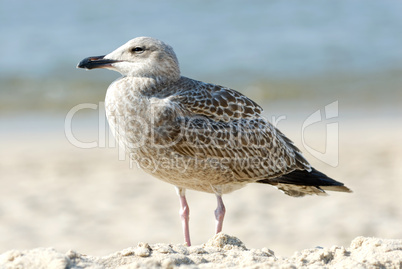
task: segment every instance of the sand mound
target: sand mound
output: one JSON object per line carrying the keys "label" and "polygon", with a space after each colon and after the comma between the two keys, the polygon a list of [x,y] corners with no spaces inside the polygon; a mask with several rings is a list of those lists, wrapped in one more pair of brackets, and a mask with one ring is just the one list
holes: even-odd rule
{"label": "sand mound", "polygon": [[152,245],[145,243],[138,243],[137,247],[131,247],[107,256],[99,257],[89,256],[72,251],[62,254],[51,248],[39,248],[22,251],[14,250],[8,251],[0,255],[0,268],[49,268],[53,269],[66,268],[171,268],[179,266],[186,268],[221,268],[236,267],[259,268],[265,267],[280,268],[292,268],[305,267],[318,268],[322,267],[327,268],[402,268],[402,240],[358,237],[353,240],[349,248],[334,246],[330,248],[321,248],[307,249],[296,253],[290,258],[276,257],[273,251],[266,248],[258,249],[248,249],[238,238],[223,234],[219,234],[210,239],[205,245],[188,247],[181,245],[164,244],[160,243]]}

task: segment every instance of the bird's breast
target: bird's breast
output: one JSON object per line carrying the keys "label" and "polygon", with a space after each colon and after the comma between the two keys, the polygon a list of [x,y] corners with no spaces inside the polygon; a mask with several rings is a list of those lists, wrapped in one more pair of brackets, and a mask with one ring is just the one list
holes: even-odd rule
{"label": "bird's breast", "polygon": [[168,144],[180,129],[176,124],[178,109],[171,105],[168,98],[160,98],[147,95],[144,87],[132,81],[121,80],[114,83],[108,88],[105,101],[105,109],[109,124],[115,137],[128,153],[135,152],[135,153],[152,150],[154,148],[160,149]]}

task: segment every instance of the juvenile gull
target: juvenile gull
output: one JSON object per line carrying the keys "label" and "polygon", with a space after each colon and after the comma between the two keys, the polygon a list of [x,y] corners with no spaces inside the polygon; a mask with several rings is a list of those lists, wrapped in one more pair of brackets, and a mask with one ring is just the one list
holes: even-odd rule
{"label": "juvenile gull", "polygon": [[239,92],[222,86],[206,83],[181,76],[178,61],[172,47],[159,40],[148,37],[138,37],[128,42],[107,55],[85,58],[77,66],[84,69],[107,68],[121,73],[122,77],[113,82],[107,90],[105,102],[106,113],[112,132],[133,161],[137,162],[145,171],[164,181],[174,185],[180,198],[181,216],[185,241],[190,247],[189,220],[189,209],[185,195],[186,188],[215,194],[217,198],[216,219],[216,233],[221,232],[225,211],[222,195],[244,187],[247,183],[266,183],[274,186],[288,195],[296,197],[307,195],[326,195],[325,190],[351,192],[343,183],[334,180],[313,168],[303,156],[299,149],[292,142],[261,115],[262,109],[259,105]]}

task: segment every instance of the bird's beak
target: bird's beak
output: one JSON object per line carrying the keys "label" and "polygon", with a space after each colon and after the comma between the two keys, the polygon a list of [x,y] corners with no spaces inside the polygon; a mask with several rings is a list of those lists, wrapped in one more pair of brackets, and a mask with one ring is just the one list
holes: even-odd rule
{"label": "bird's beak", "polygon": [[77,68],[84,68],[89,70],[91,69],[100,68],[104,68],[111,67],[111,64],[114,63],[119,62],[118,60],[106,59],[104,59],[105,55],[101,56],[98,56],[88,57],[82,60],[77,66]]}

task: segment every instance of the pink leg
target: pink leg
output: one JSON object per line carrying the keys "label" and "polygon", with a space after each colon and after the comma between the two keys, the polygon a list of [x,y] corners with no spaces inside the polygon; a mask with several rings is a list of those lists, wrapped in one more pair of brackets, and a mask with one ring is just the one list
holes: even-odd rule
{"label": "pink leg", "polygon": [[180,214],[182,222],[183,231],[185,239],[187,246],[191,246],[190,236],[189,229],[189,208],[186,199],[185,194],[185,190],[183,189],[177,188],[180,199]]}
{"label": "pink leg", "polygon": [[223,222],[226,210],[221,196],[220,195],[216,195],[218,204],[216,210],[215,209],[216,225],[216,234],[222,231]]}

